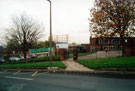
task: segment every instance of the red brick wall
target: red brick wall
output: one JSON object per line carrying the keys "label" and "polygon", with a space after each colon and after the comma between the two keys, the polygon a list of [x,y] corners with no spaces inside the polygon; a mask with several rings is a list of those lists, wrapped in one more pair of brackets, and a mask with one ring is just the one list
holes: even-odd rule
{"label": "red brick wall", "polygon": [[125,56],[135,56],[135,38],[127,38],[127,42],[125,42]]}
{"label": "red brick wall", "polygon": [[85,46],[86,52],[90,52],[90,44]]}
{"label": "red brick wall", "polygon": [[[112,44],[112,40],[115,39],[116,40],[120,40],[120,38],[103,38],[105,39],[101,38],[91,38],[90,41],[90,46],[94,46],[94,50],[96,51],[96,50],[100,51],[98,50],[103,50],[103,47],[108,46],[120,47],[122,45],[120,44]],[[126,42],[125,43],[125,55],[128,56],[135,56],[135,37],[131,37],[133,38],[127,38],[123,39],[128,41]],[[109,40],[109,44],[98,44],[99,39],[100,40]],[[90,47],[89,46],[89,48],[90,48]]]}
{"label": "red brick wall", "polygon": [[66,55],[65,57],[66,53],[66,49],[55,49],[55,54],[61,55],[60,56],[60,60],[62,61],[66,59]]}

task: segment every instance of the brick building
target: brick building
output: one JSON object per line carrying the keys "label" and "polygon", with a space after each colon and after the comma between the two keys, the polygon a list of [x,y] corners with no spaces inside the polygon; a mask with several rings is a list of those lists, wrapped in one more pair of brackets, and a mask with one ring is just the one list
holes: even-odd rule
{"label": "brick building", "polygon": [[[121,43],[121,39],[117,37],[113,38],[90,38],[90,43],[88,48],[88,44],[86,48],[88,49],[87,50],[92,52],[93,51],[102,51],[106,50],[113,51],[117,51],[122,49]],[[124,41],[125,47],[125,55],[128,56],[135,56],[135,37],[130,37],[132,38],[127,38],[123,39],[126,41]]]}
{"label": "brick building", "polygon": [[90,44],[81,44],[79,48],[81,52],[90,52]]}
{"label": "brick building", "polygon": [[69,45],[68,48],[70,54],[71,52],[72,54],[73,50],[77,49],[79,53],[83,53],[90,52],[90,44],[83,44],[79,45]]}
{"label": "brick building", "polygon": [[90,38],[90,51],[98,51],[102,50],[100,51],[107,50],[112,50],[110,51],[117,50],[121,50],[121,42],[120,38]]}
{"label": "brick building", "polygon": [[125,55],[128,56],[135,56],[135,38],[127,38],[125,41]]}

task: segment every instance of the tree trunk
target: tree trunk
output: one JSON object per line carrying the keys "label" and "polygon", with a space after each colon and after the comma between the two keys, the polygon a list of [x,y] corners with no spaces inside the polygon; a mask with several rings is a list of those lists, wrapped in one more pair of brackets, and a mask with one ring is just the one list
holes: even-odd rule
{"label": "tree trunk", "polygon": [[123,35],[120,36],[121,40],[122,52],[122,57],[126,56],[125,55],[125,49],[124,38]]}
{"label": "tree trunk", "polygon": [[27,54],[26,51],[24,51],[24,59],[27,64],[27,62],[26,58]]}
{"label": "tree trunk", "polygon": [[24,41],[23,45],[24,57],[25,62],[27,63],[26,57],[27,55],[26,51],[27,53],[27,46],[26,37],[26,33],[24,31],[24,40],[22,41]]}

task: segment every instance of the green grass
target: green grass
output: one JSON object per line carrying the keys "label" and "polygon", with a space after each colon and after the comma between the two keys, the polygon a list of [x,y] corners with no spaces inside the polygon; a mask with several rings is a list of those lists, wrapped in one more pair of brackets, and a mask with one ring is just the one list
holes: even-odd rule
{"label": "green grass", "polygon": [[[89,52],[87,53],[78,53],[78,56],[84,56],[95,53],[93,52]],[[73,57],[73,53],[70,53],[69,56],[69,58],[72,58]]]}
{"label": "green grass", "polygon": [[95,69],[104,68],[135,68],[135,57],[120,57],[116,58],[112,58],[100,59],[96,59],[82,60],[78,60],[77,62],[89,68]]}
{"label": "green grass", "polygon": [[55,61],[55,63],[54,61],[51,65],[50,62],[43,62],[31,63],[17,64],[4,64],[0,65],[0,68],[42,68],[53,67],[57,67],[65,69],[66,67],[63,63],[59,61]]}

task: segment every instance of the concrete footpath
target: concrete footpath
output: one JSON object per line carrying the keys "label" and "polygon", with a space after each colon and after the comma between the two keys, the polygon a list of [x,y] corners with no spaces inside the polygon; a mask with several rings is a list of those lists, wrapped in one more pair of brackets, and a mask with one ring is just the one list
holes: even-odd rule
{"label": "concrete footpath", "polygon": [[[113,51],[107,52],[103,51],[99,51],[99,52],[92,54],[84,56],[81,56],[77,58],[80,59],[89,59],[102,58],[108,58],[121,56],[121,51]],[[92,72],[95,70],[91,69],[90,69],[74,61],[73,62],[73,58],[69,58],[71,59],[68,59],[64,61],[62,61],[63,63],[64,64],[68,67],[64,70],[69,71],[78,71],[82,72],[87,71],[88,72]]]}
{"label": "concrete footpath", "polygon": [[64,61],[61,62],[67,66],[68,67],[64,70],[69,71],[80,71],[84,72],[85,71],[89,72],[93,72],[94,70],[88,68],[83,66],[83,65],[80,64],[74,61],[73,60],[72,58]]}

